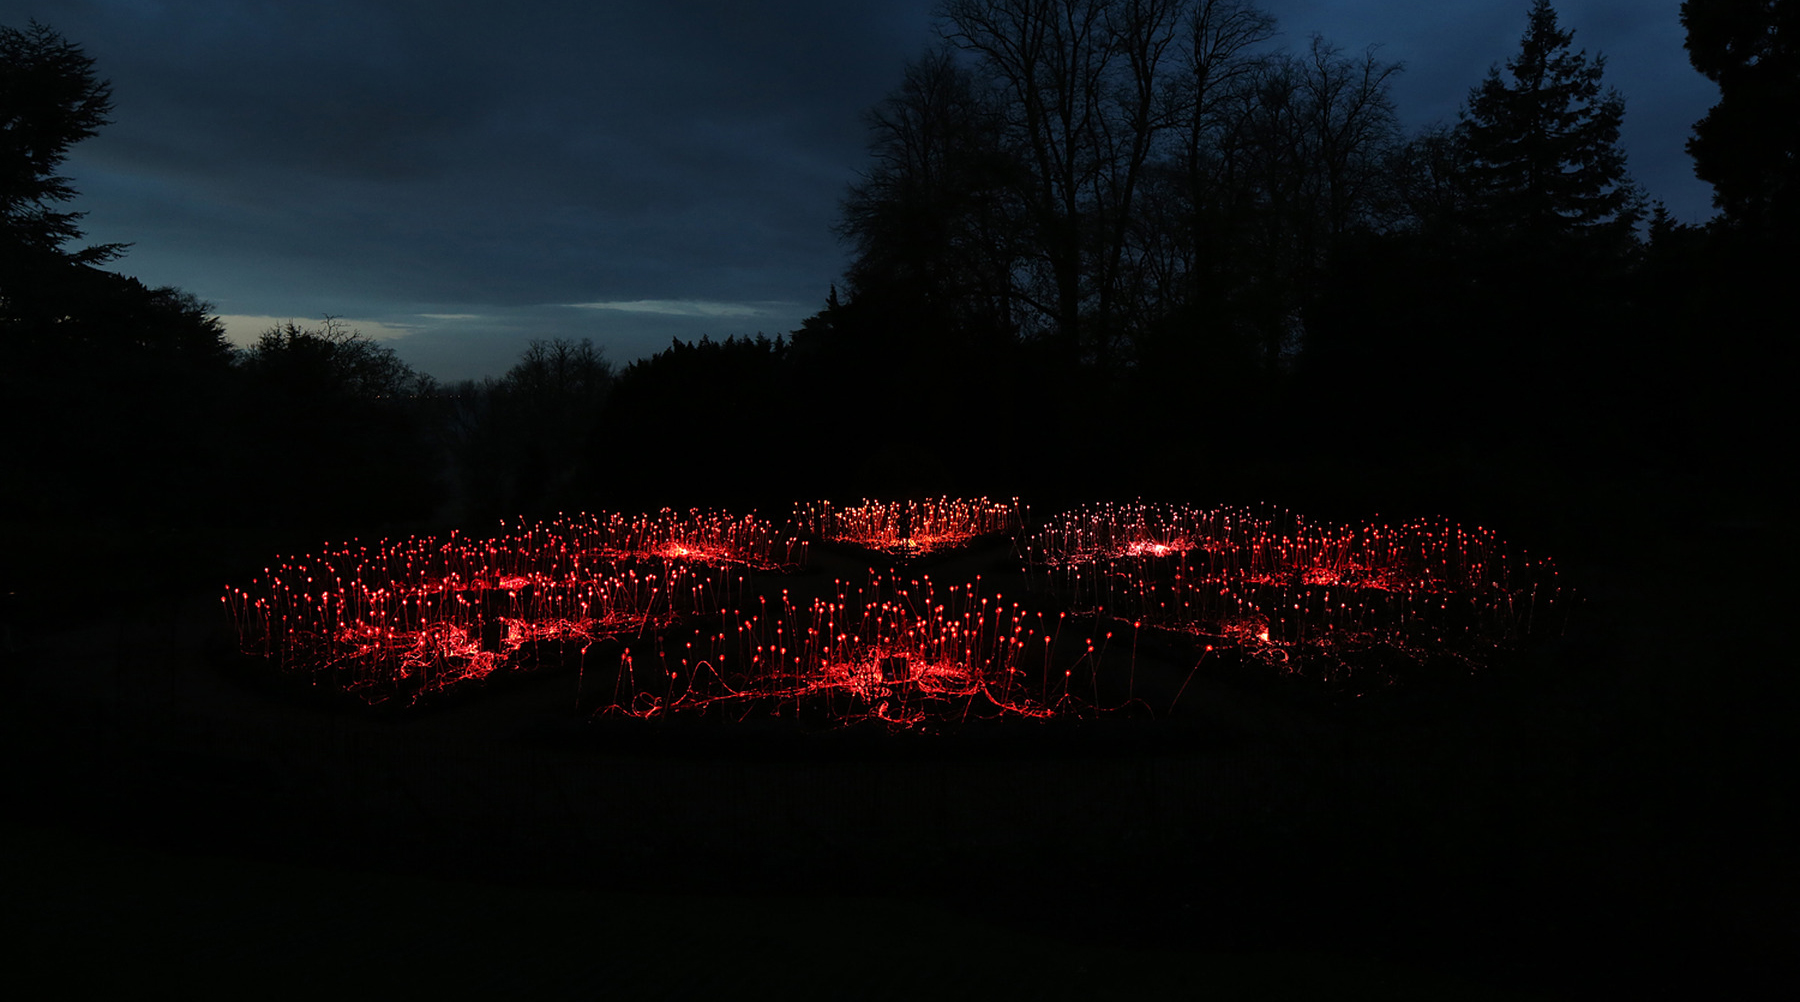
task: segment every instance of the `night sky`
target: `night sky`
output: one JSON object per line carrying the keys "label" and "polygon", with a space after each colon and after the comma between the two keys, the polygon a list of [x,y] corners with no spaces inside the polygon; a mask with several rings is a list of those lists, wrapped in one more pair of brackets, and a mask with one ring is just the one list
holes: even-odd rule
{"label": "night sky", "polygon": [[[904,62],[931,44],[933,0],[524,4],[391,0],[328,2],[0,0],[0,24],[21,28],[33,17],[82,46],[114,88],[113,124],[75,149],[64,169],[78,188],[88,242],[131,241],[134,246],[111,267],[153,285],[177,285],[212,303],[241,344],[277,320],[313,323],[330,313],[389,343],[414,367],[445,380],[500,374],[532,337],[590,337],[620,364],[686,338],[790,331],[818,308],[847,265],[847,249],[832,233],[840,197],[866,161],[863,113],[895,85]],[[1298,49],[1316,31],[1351,53],[1380,42],[1382,57],[1405,63],[1392,91],[1404,126],[1453,121],[1470,88],[1517,50],[1529,0],[1263,0],[1284,31],[1279,44]],[[1718,92],[1687,64],[1676,0],[1558,0],[1561,25],[1575,29],[1575,47],[1607,56],[1606,80],[1627,98],[1624,138],[1634,178],[1684,222],[1710,217],[1710,188],[1695,180],[1683,144]]]}

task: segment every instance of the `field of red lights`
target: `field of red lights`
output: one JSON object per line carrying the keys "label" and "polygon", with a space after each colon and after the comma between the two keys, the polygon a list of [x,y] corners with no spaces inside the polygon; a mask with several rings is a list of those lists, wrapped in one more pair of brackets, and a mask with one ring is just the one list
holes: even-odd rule
{"label": "field of red lights", "polygon": [[265,656],[286,672],[307,676],[314,684],[357,694],[372,703],[418,698],[485,679],[496,672],[532,668],[604,637],[664,629],[682,617],[721,612],[740,601],[746,573],[798,567],[806,562],[806,543],[781,536],[753,517],[665,511],[645,517],[579,516],[507,528],[492,538],[412,538],[369,546],[356,543],[274,563],[249,588],[229,589],[222,599],[235,620],[245,652]]}
{"label": "field of red lights", "polygon": [[1105,504],[1060,513],[1033,532],[1023,548],[1029,569],[1048,591],[1074,611],[1114,617],[1233,645],[1268,662],[1297,664],[1306,658],[1342,673],[1356,670],[1355,656],[1376,647],[1417,656],[1451,656],[1475,667],[1496,650],[1517,646],[1543,622],[1559,627],[1566,603],[1552,563],[1511,556],[1493,531],[1428,520],[1351,526],[1311,522],[1288,511],[1193,508],[1179,505]]}
{"label": "field of red lights", "polygon": [[[1281,672],[1355,673],[1371,652],[1457,659],[1472,671],[1558,617],[1564,599],[1549,562],[1510,557],[1492,531],[1440,522],[1339,526],[1309,522],[1290,513],[1120,503],[1077,508],[1027,528],[1019,504],[944,500],[920,503],[797,506],[791,524],[779,530],[753,516],[667,511],[634,518],[584,515],[503,527],[492,538],[420,538],[343,546],[271,564],[249,587],[228,589],[224,597],[245,653],[266,659],[288,676],[374,704],[406,706],[507,673],[569,669],[577,678],[577,704],[602,717],[791,717],[824,729],[865,724],[896,730],[950,731],[972,721],[1162,713],[1137,687],[1136,649],[1141,630],[1190,639],[1199,660],[1226,652]],[[808,540],[847,543],[894,562],[996,536],[1009,534],[1023,560],[1023,594],[990,592],[981,579],[948,581],[888,569],[854,582],[808,574]]]}
{"label": "field of red lights", "polygon": [[1040,718],[1099,710],[1091,698],[1070,688],[1079,663],[1096,658],[1090,643],[1076,664],[1057,674],[1051,670],[1073,648],[1058,649],[1062,617],[1048,618],[1001,594],[983,595],[980,582],[940,587],[927,576],[914,579],[874,571],[862,586],[834,580],[831,595],[801,602],[783,588],[778,599],[723,614],[720,629],[698,632],[677,650],[673,644],[656,644],[655,664],[638,666],[627,649],[612,672],[613,692],[600,695],[600,714],[645,718],[683,714],[742,719],[757,715],[797,717],[824,728],[876,721],[891,728],[934,730],[1003,717]]}

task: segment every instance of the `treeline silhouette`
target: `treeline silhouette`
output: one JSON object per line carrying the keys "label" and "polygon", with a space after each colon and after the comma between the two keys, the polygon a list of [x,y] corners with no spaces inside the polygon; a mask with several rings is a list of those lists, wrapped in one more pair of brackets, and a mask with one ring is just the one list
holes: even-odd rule
{"label": "treeline silhouette", "polygon": [[[955,0],[940,6],[940,43],[909,65],[892,94],[869,113],[871,163],[844,198],[841,231],[855,252],[844,282],[796,332],[682,343],[617,370],[589,341],[537,340],[501,378],[440,385],[336,319],[275,327],[248,349],[233,349],[204,302],[101,269],[122,247],[66,248],[80,237],[70,183],[54,174],[69,147],[105,124],[111,93],[79,48],[38,23],[0,35],[11,127],[6,133],[0,319],[7,355],[0,395],[7,442],[5,516],[15,535],[98,549],[147,534],[309,542],[568,510],[724,504],[781,510],[798,498],[980,494],[1059,500],[1139,494],[1393,511],[1393,503],[1461,515],[1510,510],[1542,519],[1545,497],[1619,470],[1666,469],[1687,481],[1773,496],[1785,482],[1764,437],[1784,419],[1793,358],[1783,289],[1796,259],[1793,138],[1765,117],[1795,112],[1792,24],[1757,22],[1753,5],[1683,5],[1694,66],[1721,82],[1722,98],[1689,145],[1722,213],[1702,226],[1675,221],[1629,178],[1618,135],[1626,106],[1545,0],[1532,4],[1519,48],[1472,90],[1458,123],[1405,133],[1387,91],[1399,66],[1313,38],[1297,52],[1271,48],[1276,23],[1247,0]],[[16,590],[54,556],[47,543],[23,545],[7,586]]]}

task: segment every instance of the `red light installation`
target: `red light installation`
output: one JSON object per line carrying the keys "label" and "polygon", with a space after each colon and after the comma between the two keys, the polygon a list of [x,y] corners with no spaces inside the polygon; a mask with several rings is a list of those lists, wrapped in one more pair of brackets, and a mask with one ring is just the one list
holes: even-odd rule
{"label": "red light installation", "polygon": [[794,523],[801,531],[824,541],[849,544],[893,556],[912,557],[959,547],[981,537],[1017,530],[1022,512],[1017,498],[1007,502],[992,502],[985,498],[970,500],[945,498],[922,501],[885,502],[866,500],[856,506],[839,508],[824,500],[795,506]]}
{"label": "red light installation", "polygon": [[1473,663],[1487,652],[1517,643],[1545,616],[1560,620],[1564,596],[1549,561],[1513,560],[1492,530],[1429,520],[1344,526],[1312,522],[1288,512],[1139,504],[1099,504],[1059,514],[1033,533],[1024,546],[1028,564],[1071,608],[1231,641],[1267,661],[1286,663],[1296,654],[1316,654],[1339,670],[1353,667],[1343,656],[1377,645],[1424,654],[1445,653]]}
{"label": "red light installation", "polygon": [[[1029,595],[988,594],[981,580],[952,584],[873,571],[863,585],[814,580],[809,598],[746,583],[748,575],[798,571],[807,561],[806,545],[757,519],[697,511],[569,516],[508,527],[488,540],[460,535],[342,546],[274,563],[249,587],[224,595],[245,652],[266,657],[286,672],[377,704],[404,705],[502,673],[557,666],[577,668],[577,702],[602,715],[633,718],[790,716],[824,728],[857,725],[942,732],[972,721],[1086,716],[1143,707],[1135,655],[1141,626],[1193,635],[1200,658],[1236,653],[1287,672],[1342,678],[1388,672],[1396,662],[1445,655],[1472,669],[1548,620],[1559,624],[1567,602],[1550,562],[1511,558],[1492,531],[1437,520],[1349,526],[1312,522],[1287,512],[1139,504],[1092,505],[1056,515],[1021,540]],[[905,558],[1020,527],[1020,505],[942,500],[836,509],[823,502],[796,508],[800,530]],[[1113,634],[1129,629],[1131,645],[1110,650]]]}
{"label": "red light installation", "polygon": [[418,698],[485,678],[497,670],[527,668],[549,656],[563,657],[562,645],[585,647],[597,638],[663,628],[681,614],[718,612],[741,598],[745,570],[790,570],[805,561],[805,543],[781,538],[760,520],[696,511],[680,514],[668,510],[639,518],[582,516],[516,526],[486,540],[453,533],[446,539],[418,537],[371,546],[355,543],[272,564],[249,588],[230,588],[222,599],[237,625],[243,651],[268,657],[283,671],[308,676],[313,682],[353,693],[372,703]]}

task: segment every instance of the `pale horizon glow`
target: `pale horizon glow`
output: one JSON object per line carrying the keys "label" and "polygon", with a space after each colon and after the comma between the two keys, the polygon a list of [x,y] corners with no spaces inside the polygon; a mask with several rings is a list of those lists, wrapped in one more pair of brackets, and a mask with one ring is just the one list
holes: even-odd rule
{"label": "pale horizon glow", "polygon": [[748,317],[764,315],[766,311],[760,307],[747,304],[691,300],[633,300],[577,303],[568,305],[582,309],[609,310],[632,313],[649,313],[676,316],[701,317]]}
{"label": "pale horizon glow", "polygon": [[[282,327],[291,322],[304,329],[315,330],[323,327],[325,318],[281,317],[262,315],[230,315],[222,314],[217,317],[224,325],[227,338],[233,344],[240,347],[254,346],[263,334],[273,328]],[[377,341],[393,341],[410,336],[418,328],[408,325],[335,316],[335,321],[346,329],[360,333],[363,337]]]}

